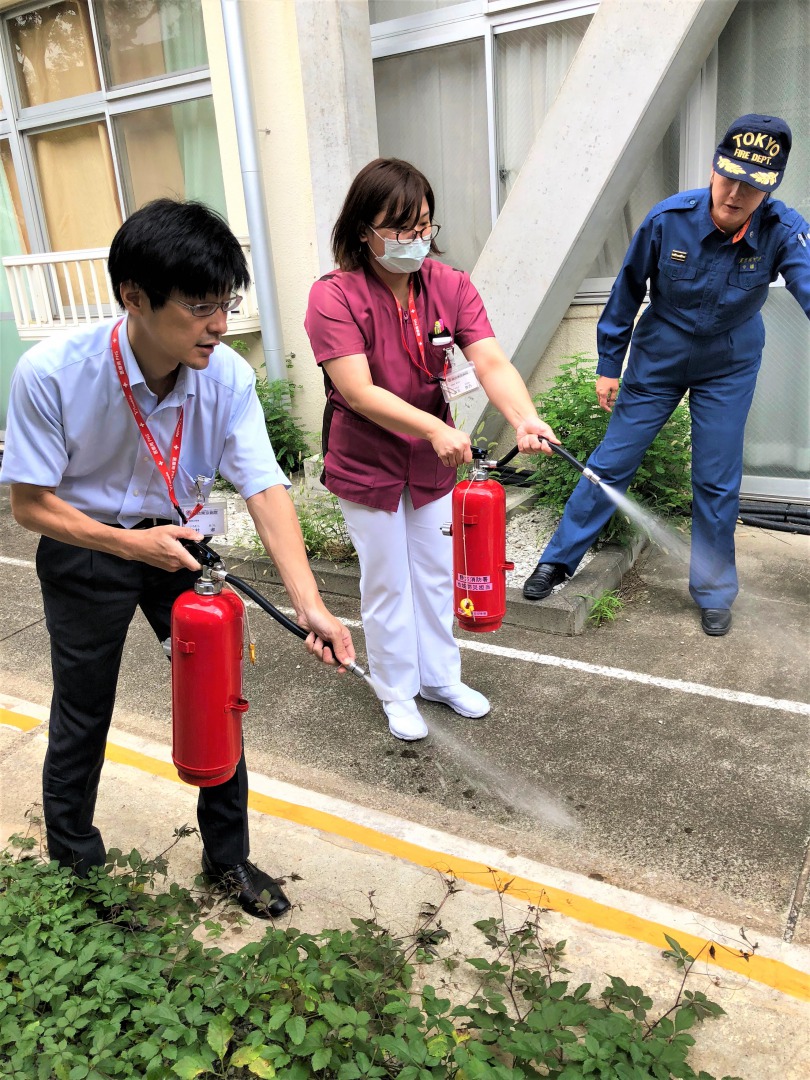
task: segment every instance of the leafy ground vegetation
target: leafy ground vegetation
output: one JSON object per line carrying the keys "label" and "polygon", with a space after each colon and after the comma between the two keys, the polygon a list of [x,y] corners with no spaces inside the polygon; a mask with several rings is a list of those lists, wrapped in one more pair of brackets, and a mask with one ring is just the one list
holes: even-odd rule
{"label": "leafy ground vegetation", "polygon": [[[682,401],[648,450],[629,490],[629,494],[644,507],[665,519],[676,519],[679,525],[687,524],[691,514],[691,425],[688,407]],[[604,438],[610,415],[599,407],[595,396],[596,364],[581,354],[577,354],[565,363],[549,389],[535,398],[539,415],[550,424],[565,448],[584,463]],[[541,461],[532,478],[537,488],[538,502],[561,515],[569,497],[580,478],[579,473],[559,456]],[[624,542],[634,533],[634,526],[620,513],[616,513],[604,529],[600,539],[606,542]]]}
{"label": "leafy ground vegetation", "polygon": [[13,837],[20,853],[0,852],[0,1075],[11,1080],[74,1080],[278,1077],[282,1080],[389,1078],[404,1080],[522,1080],[526,1077],[715,1080],[687,1064],[695,1027],[723,1011],[701,992],[685,989],[695,961],[673,939],[663,956],[684,971],[676,1001],[657,1015],[646,992],[613,975],[599,994],[588,983],[572,987],[565,966],[565,941],[547,945],[541,938],[540,910],[530,907],[522,926],[508,930],[505,914],[479,922],[483,956],[466,958],[478,988],[461,1004],[440,996],[431,985],[416,985],[415,966],[457,964],[451,957],[440,958],[448,935],[441,925],[441,908],[459,886],[448,879],[442,905],[425,905],[414,933],[406,940],[392,936],[376,919],[352,919],[352,928],[309,934],[270,927],[262,939],[227,953],[212,943],[222,931],[229,909],[204,892],[199,880],[192,891],[166,882],[166,853],[150,861],[111,850],[109,865],[82,881],[35,855],[33,838]]}

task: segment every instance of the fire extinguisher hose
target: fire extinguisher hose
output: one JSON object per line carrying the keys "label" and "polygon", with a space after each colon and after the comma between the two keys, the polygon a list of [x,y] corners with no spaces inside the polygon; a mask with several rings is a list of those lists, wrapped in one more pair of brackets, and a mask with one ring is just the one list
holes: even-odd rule
{"label": "fire extinguisher hose", "polygon": [[[277,608],[258,591],[243,580],[236,576],[226,572],[220,579],[241,591],[252,600],[283,627],[301,640],[306,640],[310,632],[296,623]],[[361,666],[352,661],[346,661],[341,665],[359,678],[367,679],[367,673]],[[330,648],[334,655],[335,651],[331,642],[325,640],[324,645]]]}
{"label": "fire extinguisher hose", "polygon": [[287,630],[304,641],[309,632],[300,626],[278,609],[257,590],[238,577],[227,572],[221,580],[237,588],[246,595]]}
{"label": "fire extinguisher hose", "polygon": [[[561,457],[597,486],[601,485],[601,478],[595,474],[592,470],[581,462],[562,445],[553,443],[547,440],[543,440],[553,453]],[[494,464],[494,469],[500,469],[507,465],[518,453],[520,449],[516,446]],[[473,447],[473,457],[485,457],[485,451]]]}
{"label": "fire extinguisher hose", "polygon": [[[225,571],[219,554],[208,546],[205,540],[199,541],[181,537],[180,542],[193,556],[205,570],[218,580],[225,582],[238,589],[246,595],[283,627],[301,640],[306,640],[309,632],[280,611],[257,590],[240,578]],[[363,668],[354,661],[346,661],[341,665],[358,678],[364,679],[372,686],[371,679]],[[332,643],[324,640],[324,645],[330,649],[337,659]]]}

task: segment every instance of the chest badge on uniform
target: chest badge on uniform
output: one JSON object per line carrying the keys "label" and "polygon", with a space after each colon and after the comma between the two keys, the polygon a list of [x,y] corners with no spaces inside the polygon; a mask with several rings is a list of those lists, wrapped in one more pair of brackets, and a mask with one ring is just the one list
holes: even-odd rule
{"label": "chest badge on uniform", "polygon": [[670,257],[672,262],[685,263],[687,256],[687,252],[673,249]]}
{"label": "chest badge on uniform", "polygon": [[756,271],[758,264],[762,260],[762,256],[747,255],[745,256],[741,256],[737,261],[740,271]]}

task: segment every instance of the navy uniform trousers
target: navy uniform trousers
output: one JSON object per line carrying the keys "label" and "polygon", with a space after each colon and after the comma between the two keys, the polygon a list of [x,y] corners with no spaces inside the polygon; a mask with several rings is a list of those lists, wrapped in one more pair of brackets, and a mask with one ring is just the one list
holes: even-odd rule
{"label": "navy uniform trousers", "polygon": [[[198,571],[167,572],[140,562],[69,545],[43,536],[37,550],[37,565],[50,641],[54,688],[50,717],[49,738],[43,773],[43,800],[49,857],[84,874],[92,866],[105,864],[106,852],[100,833],[93,823],[98,787],[113,709],[124,641],[138,605],[161,641],[169,637],[171,608],[176,597],[194,584]],[[247,797],[247,772],[243,753],[234,777],[222,785],[200,789],[197,816],[205,849],[213,861],[232,865],[248,858]],[[183,823],[166,821],[167,827]]]}
{"label": "navy uniform trousers", "polygon": [[[764,340],[764,327],[759,313],[739,326],[710,337],[697,336],[674,327],[648,307],[634,331],[628,364],[604,440],[587,461],[590,468],[609,485],[625,493],[649,446],[684,395],[688,392],[692,434],[692,527],[690,592],[699,608],[729,608],[738,593],[734,541],[742,472],[744,427],[753,396]],[[615,511],[615,504],[583,476],[568,501],[561,522],[542,555],[541,562],[560,564],[570,576]]]}

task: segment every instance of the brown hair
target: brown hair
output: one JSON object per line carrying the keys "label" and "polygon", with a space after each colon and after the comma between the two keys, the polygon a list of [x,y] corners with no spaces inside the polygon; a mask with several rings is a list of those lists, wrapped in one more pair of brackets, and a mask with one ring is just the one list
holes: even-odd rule
{"label": "brown hair", "polygon": [[[360,233],[382,210],[385,216],[379,227],[405,229],[413,226],[419,217],[423,198],[427,200],[431,221],[435,210],[435,198],[431,187],[425,176],[410,163],[395,158],[378,158],[367,164],[353,180],[331,235],[332,251],[335,263],[341,270],[348,271],[360,268],[368,259],[365,243],[360,240]],[[430,249],[430,254],[441,254],[433,240]]]}

